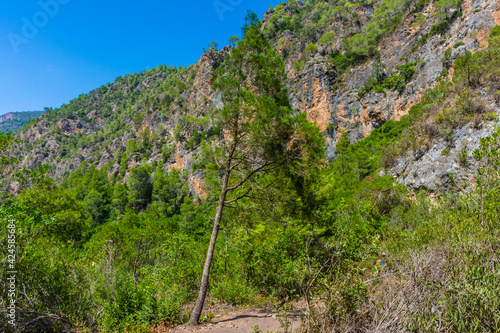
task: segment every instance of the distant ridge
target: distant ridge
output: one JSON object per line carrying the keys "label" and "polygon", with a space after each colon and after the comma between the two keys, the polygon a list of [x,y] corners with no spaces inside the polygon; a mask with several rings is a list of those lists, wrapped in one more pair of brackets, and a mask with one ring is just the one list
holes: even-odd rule
{"label": "distant ridge", "polygon": [[43,114],[43,111],[27,111],[23,112],[10,112],[1,116],[0,117],[0,132],[5,133],[11,132],[15,132],[32,119],[39,117]]}

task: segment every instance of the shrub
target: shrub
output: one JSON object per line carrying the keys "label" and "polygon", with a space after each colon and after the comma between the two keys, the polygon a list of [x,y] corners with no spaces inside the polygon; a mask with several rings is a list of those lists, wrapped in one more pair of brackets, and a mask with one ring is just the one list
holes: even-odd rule
{"label": "shrub", "polygon": [[444,55],[444,59],[445,61],[451,58],[452,52],[451,48],[449,48],[445,51]]}
{"label": "shrub", "polygon": [[459,164],[463,167],[467,167],[469,163],[468,162],[468,155],[467,148],[464,144],[464,146],[460,151],[458,155],[458,160]]}
{"label": "shrub", "polygon": [[334,32],[332,31],[328,31],[330,32],[325,33],[320,39],[318,43],[318,44],[322,45],[331,44],[334,42],[335,38],[336,37]]}
{"label": "shrub", "polygon": [[258,293],[251,285],[248,281],[245,281],[244,277],[237,274],[232,275],[226,275],[222,276],[216,281],[214,281],[210,292],[216,301],[234,305],[244,305],[246,304],[250,305],[258,294]]}
{"label": "shrub", "polygon": [[301,60],[303,61],[294,61],[293,66],[293,67],[296,72],[300,72],[305,66],[305,60]]}
{"label": "shrub", "polygon": [[443,21],[433,25],[428,35],[428,37],[431,37],[438,34],[442,34],[446,29],[448,27],[449,23],[447,20],[443,20]]}
{"label": "shrub", "polygon": [[392,76],[386,77],[383,71],[383,64],[375,62],[372,75],[358,91],[358,99],[360,99],[367,93],[371,91],[379,93],[385,93],[384,89],[395,90],[401,92],[403,92],[406,87],[406,83],[412,79],[416,70],[415,63],[411,62],[403,65],[397,66],[395,71]]}
{"label": "shrub", "polygon": [[305,54],[308,55],[312,53],[314,53],[318,51],[318,49],[316,45],[312,43],[311,43],[306,47],[305,52]]}
{"label": "shrub", "polygon": [[179,125],[174,128],[173,135],[176,141],[180,141],[181,139],[182,126],[180,125]]}

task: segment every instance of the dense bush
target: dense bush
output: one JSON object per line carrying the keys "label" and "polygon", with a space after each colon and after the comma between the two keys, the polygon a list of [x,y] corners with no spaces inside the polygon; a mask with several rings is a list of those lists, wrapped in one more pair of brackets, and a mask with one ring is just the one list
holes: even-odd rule
{"label": "dense bush", "polygon": [[416,70],[415,63],[411,62],[403,65],[397,66],[394,72],[390,76],[385,74],[383,65],[380,61],[379,56],[374,60],[372,75],[358,91],[358,99],[360,99],[367,93],[371,91],[378,93],[385,93],[385,89],[399,91],[401,94],[405,89],[407,84],[413,77]]}

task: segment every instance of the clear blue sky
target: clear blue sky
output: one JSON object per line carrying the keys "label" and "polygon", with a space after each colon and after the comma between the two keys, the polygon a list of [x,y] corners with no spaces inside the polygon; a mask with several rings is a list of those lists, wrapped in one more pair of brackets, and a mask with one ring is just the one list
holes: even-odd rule
{"label": "clear blue sky", "polygon": [[85,0],[8,0],[3,2],[0,16],[0,115],[12,111],[22,111],[41,110],[45,107],[58,107],[81,94],[114,80],[118,76],[136,72],[163,64],[175,66],[187,66],[197,61],[203,50],[212,40],[224,46],[231,35],[239,35],[247,9],[253,10],[261,17],[270,5],[274,6],[282,1],[272,0],[206,0],[186,1],[152,0]]}

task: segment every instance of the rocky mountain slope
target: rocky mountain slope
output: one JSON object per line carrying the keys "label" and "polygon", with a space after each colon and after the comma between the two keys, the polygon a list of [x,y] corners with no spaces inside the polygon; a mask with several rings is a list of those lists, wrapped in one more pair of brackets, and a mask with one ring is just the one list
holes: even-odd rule
{"label": "rocky mountain slope", "polygon": [[0,116],[0,132],[5,133],[11,132],[15,132],[23,126],[28,123],[29,120],[35,118],[40,117],[43,113],[43,111],[28,111],[24,112],[10,112]]}
{"label": "rocky mountain slope", "polygon": [[[263,31],[272,41],[285,60],[291,102],[296,112],[305,112],[320,128],[327,143],[326,154],[331,161],[336,158],[336,144],[344,132],[352,143],[357,142],[389,120],[398,120],[408,113],[411,107],[420,102],[425,92],[441,81],[451,80],[453,76],[452,64],[457,57],[486,47],[489,31],[500,22],[500,3],[495,0],[467,0],[463,2],[388,0],[379,2],[365,1],[352,2],[340,1],[288,1],[267,12],[263,19]],[[42,117],[35,123],[16,135],[25,142],[20,151],[25,166],[31,168],[42,163],[50,163],[53,177],[59,178],[78,168],[82,161],[95,162],[98,168],[110,166],[110,174],[121,175],[126,179],[131,168],[161,160],[167,169],[187,170],[192,192],[202,195],[203,175],[201,170],[192,171],[202,140],[213,129],[208,110],[219,105],[218,96],[211,88],[212,70],[218,67],[230,50],[228,46],[219,51],[213,48],[203,54],[197,63],[187,68],[171,68],[164,66],[119,78],[114,83],[103,86]],[[419,156],[411,153],[401,158],[391,172],[409,187],[435,189],[450,179],[450,173],[461,182],[466,182],[478,167],[474,163],[465,168],[456,168],[456,155],[465,147],[469,156],[479,143],[479,139],[491,133],[493,123],[484,123],[478,131],[466,125],[457,132],[449,154],[439,154],[445,148],[442,139],[431,143],[430,148]],[[497,102],[490,101],[491,112],[500,113]]]}

